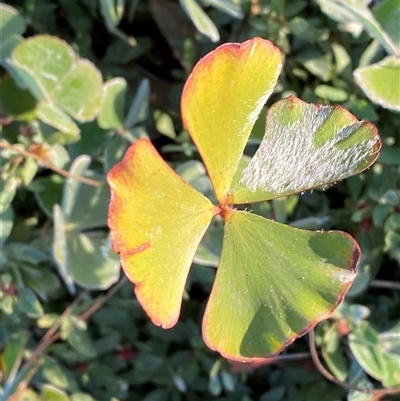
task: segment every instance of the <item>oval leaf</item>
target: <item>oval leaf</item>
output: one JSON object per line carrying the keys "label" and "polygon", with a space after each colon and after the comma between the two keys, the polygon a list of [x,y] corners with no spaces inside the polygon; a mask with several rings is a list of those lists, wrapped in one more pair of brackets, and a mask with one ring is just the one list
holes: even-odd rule
{"label": "oval leaf", "polygon": [[38,98],[59,107],[81,122],[93,119],[99,111],[102,100],[102,78],[100,73],[93,64],[86,60],[79,60],[71,47],[61,39],[47,35],[38,35],[25,40],[14,49],[9,63],[12,70],[23,84]]}
{"label": "oval leaf", "polygon": [[329,317],[334,309],[343,298],[355,277],[355,267],[359,259],[360,251],[355,241],[348,235],[342,232],[312,232],[293,228],[246,212],[232,211],[226,222],[222,256],[203,321],[203,336],[210,349],[218,350],[225,358],[241,361],[251,361],[258,358],[266,358],[278,353],[298,337],[304,334],[320,321]]}
{"label": "oval leaf", "polygon": [[397,0],[386,0],[377,4],[373,11],[374,16],[383,30],[390,38],[394,46],[396,47],[398,57],[400,54],[400,26],[399,22],[400,18],[400,2]]}
{"label": "oval leaf", "polygon": [[395,57],[388,57],[378,63],[358,68],[354,72],[354,77],[357,83],[371,100],[385,108],[400,111],[400,60]]}
{"label": "oval leaf", "polygon": [[115,252],[120,254],[122,266],[128,278],[136,284],[135,291],[138,299],[154,324],[167,328],[172,327],[178,319],[186,278],[197,247],[212,218],[219,210],[206,198],[181,179],[162,159],[148,139],[141,139],[129,148],[123,160],[112,168],[108,176],[108,181],[111,188],[111,198],[108,223],[111,230],[112,245]]}
{"label": "oval leaf", "polygon": [[223,45],[207,55],[197,64],[186,82],[182,95],[181,106],[183,122],[197,146],[200,152],[213,184],[217,199],[223,203],[232,181],[233,177],[254,124],[263,106],[275,87],[281,68],[281,55],[279,50],[268,41],[260,38],[255,38],[241,44],[233,43]]}
{"label": "oval leaf", "polygon": [[233,190],[228,199],[228,203],[248,203],[271,199],[295,193],[340,180],[363,171],[373,163],[377,157],[381,144],[375,126],[370,123],[358,120],[351,114],[340,106],[324,106],[306,103],[295,97],[289,97],[274,104],[268,111],[266,123],[266,133],[260,146],[248,166],[244,169],[238,184]]}
{"label": "oval leaf", "polygon": [[83,233],[70,232],[67,237],[66,245],[68,254],[68,268],[75,282],[84,288],[97,289],[107,289],[117,281],[120,275],[120,266],[117,256],[109,257],[104,246],[105,238],[104,234],[99,232]]}
{"label": "oval leaf", "polygon": [[0,31],[3,44],[10,38],[15,35],[23,34],[26,28],[26,24],[24,18],[20,15],[16,9],[6,4],[0,3]]}
{"label": "oval leaf", "polygon": [[113,78],[105,83],[103,87],[103,104],[98,116],[98,123],[101,128],[106,129],[114,129],[121,128],[123,125],[127,87],[127,81],[123,78]]}
{"label": "oval leaf", "polygon": [[203,10],[195,0],[179,0],[182,6],[199,32],[210,38],[211,41],[216,42],[220,39],[220,36],[217,28],[214,23]]}
{"label": "oval leaf", "polygon": [[79,128],[71,118],[55,104],[47,101],[40,101],[37,106],[37,115],[40,120],[45,123],[65,134],[65,138],[60,142],[66,143],[75,141],[79,139]]}
{"label": "oval leaf", "polygon": [[21,35],[26,30],[26,24],[24,18],[20,15],[16,9],[12,7],[2,3],[0,3],[0,35],[1,39],[0,48],[0,64],[5,66],[7,58],[8,58],[15,46],[17,46],[23,39]]}
{"label": "oval leaf", "polygon": [[88,155],[81,155],[74,160],[70,169],[70,175],[67,179],[65,183],[63,191],[62,206],[63,215],[66,221],[68,220],[74,208],[76,201],[77,195],[82,183],[76,179],[76,176],[83,176],[90,165],[91,159]]}
{"label": "oval leaf", "polygon": [[102,88],[102,78],[100,73],[92,63],[87,60],[79,60],[63,79],[62,84],[56,87],[52,95],[54,102],[60,106],[64,110],[77,120],[83,122],[92,120],[96,116],[100,109],[103,95]]}
{"label": "oval leaf", "polygon": [[[397,54],[398,50],[395,43],[393,43],[391,37],[383,28],[377,20],[366,4],[359,4],[362,2],[356,2],[337,0],[332,1],[337,4],[348,20],[354,21],[362,24],[363,28],[368,32],[370,36],[377,40],[384,49],[390,54]],[[380,14],[379,18],[382,22],[382,17]],[[385,27],[387,26],[385,22]]]}
{"label": "oval leaf", "polygon": [[74,281],[73,277],[69,268],[69,258],[67,244],[67,231],[65,225],[65,219],[61,207],[57,204],[53,205],[54,234],[52,248],[52,253],[60,274],[64,281],[70,293],[73,294],[75,293],[75,288]]}

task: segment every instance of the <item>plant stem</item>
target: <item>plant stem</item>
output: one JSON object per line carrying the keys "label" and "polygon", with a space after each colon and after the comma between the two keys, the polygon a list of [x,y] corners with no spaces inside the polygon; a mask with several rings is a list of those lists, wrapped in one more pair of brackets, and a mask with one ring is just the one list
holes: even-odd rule
{"label": "plant stem", "polygon": [[76,307],[81,301],[89,292],[88,290],[83,290],[75,299],[64,311],[57,319],[54,323],[45,334],[42,338],[40,342],[35,348],[30,357],[25,364],[28,364],[37,359],[42,353],[47,346],[55,340],[51,341],[51,340],[56,333],[60,327],[64,319],[70,315]]}
{"label": "plant stem", "polygon": [[63,176],[75,179],[85,184],[97,187],[101,186],[103,184],[99,181],[95,180],[85,177],[74,175],[67,171],[63,169],[56,166],[47,160],[34,153],[10,144],[3,140],[0,140],[0,148],[11,150],[27,158],[32,158],[38,161],[50,169],[59,174]]}
{"label": "plant stem", "polygon": [[102,306],[117,293],[128,280],[126,276],[124,275],[109,291],[106,295],[102,296],[99,296],[95,303],[88,309],[80,315],[78,316],[82,320],[86,320],[98,310]]}
{"label": "plant stem", "polygon": [[396,290],[400,290],[400,283],[384,280],[372,280],[370,284],[371,287],[380,288],[386,288]]}

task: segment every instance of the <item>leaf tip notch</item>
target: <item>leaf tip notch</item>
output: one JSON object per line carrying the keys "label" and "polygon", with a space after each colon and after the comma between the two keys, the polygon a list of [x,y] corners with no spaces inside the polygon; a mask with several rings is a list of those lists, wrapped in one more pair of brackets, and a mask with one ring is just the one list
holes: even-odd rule
{"label": "leaf tip notch", "polygon": [[219,210],[206,198],[187,183],[169,167],[148,139],[143,138],[136,141],[127,151],[123,159],[112,168],[107,177],[111,192],[108,219],[113,249],[120,254],[122,268],[127,276],[135,285],[135,293],[139,302],[154,324],[166,328],[174,326],[179,316],[186,279],[195,253],[199,243],[212,218]]}
{"label": "leaf tip notch", "polygon": [[338,231],[322,232],[313,232],[294,228],[242,211],[235,211],[231,218],[227,221],[220,263],[204,316],[202,329],[204,341],[209,347],[228,359],[243,362],[263,361],[275,356],[297,339],[305,334],[321,321],[330,317],[335,309],[340,304],[355,278],[360,252],[358,245],[350,235]]}
{"label": "leaf tip notch", "polygon": [[370,166],[378,158],[381,142],[376,127],[371,123],[364,121],[359,121],[356,117],[339,105],[333,106],[326,106],[318,104],[309,104],[293,96],[291,96],[277,102],[268,109],[266,120],[265,135],[257,151],[248,165],[243,171],[238,183],[232,191],[230,198],[231,203],[248,203],[268,200],[301,192],[323,185],[331,184],[361,172]]}
{"label": "leaf tip notch", "polygon": [[181,112],[183,123],[200,152],[214,188],[217,199],[221,204],[228,193],[234,175],[252,129],[263,107],[275,88],[282,66],[282,58],[280,50],[267,40],[256,37],[243,43],[227,43],[222,45],[202,58],[196,65],[187,80],[182,93],[181,102]]}

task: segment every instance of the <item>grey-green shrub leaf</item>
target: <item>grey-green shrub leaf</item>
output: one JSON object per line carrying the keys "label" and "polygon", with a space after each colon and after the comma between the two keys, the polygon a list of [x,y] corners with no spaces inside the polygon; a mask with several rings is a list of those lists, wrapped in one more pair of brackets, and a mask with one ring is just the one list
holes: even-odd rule
{"label": "grey-green shrub leaf", "polygon": [[25,31],[26,27],[26,23],[22,16],[19,15],[17,10],[10,6],[0,2],[0,35],[1,39],[0,50],[0,64],[5,65],[6,59],[8,58],[12,51],[23,39],[21,35]]}
{"label": "grey-green shrub leaf", "polygon": [[96,401],[90,395],[83,393],[73,393],[71,397],[71,401]]}
{"label": "grey-green shrub leaf", "polygon": [[68,146],[68,152],[71,158],[74,159],[80,155],[85,154],[93,158],[99,155],[107,146],[111,139],[109,130],[103,130],[95,120],[91,122],[85,123],[79,125],[80,133],[80,140]]}
{"label": "grey-green shrub leaf", "polygon": [[24,287],[19,291],[18,298],[18,305],[21,310],[26,313],[29,317],[36,318],[40,317],[44,314],[43,309],[41,305],[34,292],[28,287]]}
{"label": "grey-green shrub leaf", "polygon": [[106,148],[103,153],[104,161],[104,172],[105,174],[118,162],[122,159],[127,147],[128,141],[124,139],[121,135],[116,135],[109,144]]}
{"label": "grey-green shrub leaf", "polygon": [[66,393],[54,386],[50,385],[46,384],[48,385],[43,385],[41,392],[44,401],[70,401],[70,400]]}
{"label": "grey-green shrub leaf", "polygon": [[348,52],[345,47],[337,43],[332,43],[332,50],[334,55],[335,63],[335,73],[342,76],[347,77],[351,76],[352,67],[351,64],[352,60]]}
{"label": "grey-green shrub leaf", "polygon": [[368,374],[378,380],[382,380],[384,376],[384,372],[382,364],[382,356],[379,347],[379,341],[378,334],[371,326],[364,324],[360,324],[349,336],[349,346],[357,361]]}
{"label": "grey-green shrub leaf", "polygon": [[35,291],[36,293],[42,300],[47,301],[49,293],[54,293],[60,286],[59,278],[48,268],[38,266],[32,267],[23,266],[23,276],[25,284]]}
{"label": "grey-green shrub leaf", "polygon": [[7,239],[10,233],[13,226],[13,221],[14,215],[13,211],[11,207],[8,207],[0,212],[0,228],[1,226],[0,235],[0,247],[2,247],[4,243]]}
{"label": "grey-green shrub leaf", "polygon": [[29,184],[35,176],[37,172],[38,168],[38,166],[37,161],[32,158],[27,158],[24,163],[24,164],[21,168],[20,172],[20,176],[24,185],[29,185]]}
{"label": "grey-green shrub leaf", "polygon": [[35,118],[36,101],[29,91],[20,89],[10,75],[5,75],[0,82],[0,91],[1,95],[0,112],[4,115],[11,115],[17,119],[25,121],[25,120],[29,121]]}
{"label": "grey-green shrub leaf", "polygon": [[100,0],[100,10],[108,26],[112,27],[116,27],[120,22],[122,18],[124,10],[124,0]]}
{"label": "grey-green shrub leaf", "polygon": [[[341,30],[351,33],[355,37],[359,36],[363,29],[363,25],[359,22],[355,21],[342,5],[337,1],[316,0],[320,7],[323,12],[331,18],[339,23],[338,25]],[[359,6],[362,6],[361,1]]]}
{"label": "grey-green shrub leaf", "polygon": [[397,55],[399,55],[400,49],[400,23],[399,25],[400,17],[400,2],[397,0],[388,0],[378,3],[377,7],[372,11],[376,19],[382,28],[390,38],[392,42],[397,49]]}
{"label": "grey-green shrub leaf", "polygon": [[376,19],[374,15],[365,4],[365,2],[357,2],[346,0],[331,0],[332,3],[336,3],[347,15],[347,18],[361,24],[368,33],[381,44],[389,54],[397,54],[399,50],[393,42],[390,36],[385,31]]}
{"label": "grey-green shrub leaf", "polygon": [[43,102],[41,106],[42,110],[38,118],[43,118],[45,122],[51,124],[54,119],[58,121],[55,128],[63,129],[67,132],[76,133],[76,128],[58,108],[67,113],[75,119],[82,122],[92,120],[97,114],[101,106],[102,98],[102,78],[100,73],[93,64],[86,60],[78,58],[72,48],[64,41],[55,37],[46,35],[38,35],[22,41],[14,50],[9,61],[10,71],[17,79],[19,84],[29,89],[35,97]]}
{"label": "grey-green shrub leaf", "polygon": [[141,37],[137,39],[137,43],[135,46],[131,46],[130,44],[123,40],[117,40],[112,43],[107,49],[106,53],[102,61],[104,63],[116,64],[121,65],[126,64],[132,60],[137,58],[151,49],[152,45],[152,40],[148,37]]}
{"label": "grey-green shrub leaf", "polygon": [[150,91],[150,84],[147,78],[141,81],[136,92],[135,96],[132,101],[125,119],[124,125],[126,128],[130,128],[142,122],[147,118],[149,105]]}
{"label": "grey-green shrub leaf", "polygon": [[166,113],[160,110],[155,110],[153,114],[155,122],[155,125],[158,131],[162,134],[172,139],[176,138],[176,133],[174,127],[174,125],[172,119],[169,114]]}
{"label": "grey-green shrub leaf", "polygon": [[53,92],[63,79],[73,67],[75,60],[75,55],[73,49],[65,42],[55,37],[46,35],[39,35],[25,40],[12,53],[10,62],[17,73],[37,99],[50,99]]}
{"label": "grey-green shrub leaf", "polygon": [[10,6],[0,2],[0,32],[3,43],[4,43],[11,37],[17,34],[23,34],[26,28],[26,23],[22,16],[19,15],[17,10]]}
{"label": "grey-green shrub leaf", "polygon": [[70,233],[67,238],[67,242],[69,269],[75,281],[80,285],[86,288],[97,289],[106,289],[118,280],[120,273],[120,268],[119,259],[110,255],[105,244],[105,235],[101,233],[93,233],[89,234],[79,233]]}
{"label": "grey-green shrub leaf", "polygon": [[75,294],[75,287],[73,278],[71,273],[69,269],[69,258],[67,246],[67,239],[66,232],[65,221],[61,207],[56,203],[53,208],[54,230],[54,235],[52,247],[52,253],[60,274],[64,281],[70,293]]}
{"label": "grey-green shrub leaf", "polygon": [[[102,227],[106,227],[107,211],[109,199],[109,191],[108,186],[104,183],[96,187],[82,183],[76,193],[75,197],[74,205],[68,218],[66,221],[66,226],[67,230],[72,231],[85,230]],[[89,178],[99,181],[104,177],[99,174],[88,171],[86,175]]]}
{"label": "grey-green shrub leaf", "polygon": [[69,116],[55,104],[47,101],[40,101],[37,106],[37,116],[40,120],[61,132],[64,133],[63,139],[62,143],[67,143],[76,141],[79,137],[79,128]]}
{"label": "grey-green shrub leaf", "polygon": [[398,111],[400,111],[400,60],[394,56],[390,56],[378,63],[358,68],[354,72],[354,77],[357,83],[372,101],[386,108]]}
{"label": "grey-green shrub leaf", "polygon": [[132,46],[134,46],[137,44],[136,39],[132,37],[127,35],[117,27],[121,21],[124,12],[125,6],[125,0],[100,0],[100,10],[106,24],[106,26],[109,32],[125,41]]}
{"label": "grey-green shrub leaf", "polygon": [[289,22],[289,27],[292,33],[297,37],[309,42],[313,43],[317,42],[324,41],[328,38],[329,34],[328,30],[317,29],[310,23],[305,19],[298,16],[294,18]]}
{"label": "grey-green shrub leaf", "polygon": [[8,383],[13,382],[24,356],[25,349],[28,338],[26,334],[18,333],[20,334],[14,334],[5,346],[2,352],[2,367],[3,379],[6,379]]}
{"label": "grey-green shrub leaf", "polygon": [[[348,378],[348,383],[352,385],[361,389],[368,390],[370,391],[374,389],[373,385],[364,371],[356,359],[352,355],[351,359],[351,363]],[[350,390],[347,397],[347,401],[371,401],[371,395],[366,392],[362,392],[355,390]]]}
{"label": "grey-green shrub leaf", "polygon": [[9,244],[7,244],[7,253],[9,258],[19,262],[21,264],[28,264],[36,266],[47,261],[48,257],[44,252],[30,245],[22,243],[16,242],[12,242]]}
{"label": "grey-green shrub leaf", "polygon": [[235,18],[242,19],[243,17],[243,13],[241,8],[237,4],[230,0],[207,0],[206,3],[212,5],[216,8],[230,15]]}
{"label": "grey-green shrub leaf", "polygon": [[50,383],[59,388],[65,389],[69,389],[76,388],[76,383],[72,373],[68,370],[60,363],[57,360],[50,357],[46,357],[43,364],[42,370],[42,374],[45,379]]}
{"label": "grey-green shrub leaf", "polygon": [[341,102],[345,101],[348,97],[348,93],[345,90],[331,86],[327,85],[318,85],[315,89],[315,94],[320,97],[324,99],[326,99],[333,102]]}
{"label": "grey-green shrub leaf", "polygon": [[96,357],[97,353],[93,343],[86,331],[78,329],[79,328],[74,328],[68,336],[67,339],[68,343],[78,352],[83,355],[89,358],[93,358]]}
{"label": "grey-green shrub leaf", "polygon": [[106,129],[115,129],[123,127],[123,121],[125,109],[125,104],[127,88],[126,80],[122,78],[115,78],[106,82],[102,89],[104,93],[102,106],[98,116],[98,123],[101,128]]}
{"label": "grey-green shrub leaf", "polygon": [[195,0],[180,0],[180,3],[193,23],[199,31],[206,36],[212,41],[215,42],[219,41],[220,37],[218,30],[214,23],[208,16]]}
{"label": "grey-green shrub leaf", "polygon": [[67,179],[64,185],[62,204],[62,208],[64,217],[67,222],[74,207],[76,201],[77,195],[81,185],[86,185],[83,184],[73,176],[83,176],[89,166],[91,160],[89,156],[85,155],[81,155],[75,159],[70,169],[71,176],[67,178]]}
{"label": "grey-green shrub leaf", "polygon": [[340,106],[325,106],[308,104],[294,97],[289,97],[274,104],[268,111],[266,122],[266,130],[264,138],[248,166],[244,169],[237,185],[233,189],[229,199],[233,203],[246,203],[276,198],[337,181],[358,173],[368,167],[377,158],[381,143],[374,126],[367,122],[359,121],[351,114]]}
{"label": "grey-green shrub leaf", "polygon": [[325,82],[330,80],[332,76],[333,70],[332,57],[328,54],[322,54],[319,50],[315,48],[310,49],[305,51],[298,55],[296,58],[299,62],[303,64],[306,69],[319,78]]}
{"label": "grey-green shrub leaf", "polygon": [[50,219],[53,215],[53,206],[56,204],[60,204],[62,200],[62,195],[64,180],[61,176],[57,175],[52,175],[50,176],[37,178],[29,185],[29,189],[34,192],[37,201],[39,205],[42,210]]}
{"label": "grey-green shrub leaf", "polygon": [[54,91],[53,96],[54,101],[64,110],[77,120],[83,122],[92,120],[97,114],[101,106],[102,98],[102,78],[100,73],[93,64],[86,60],[81,59],[75,63],[71,70],[62,79],[62,84],[57,86]]}
{"label": "grey-green shrub leaf", "polygon": [[21,179],[17,177],[13,176],[10,176],[6,179],[1,181],[0,184],[0,213],[2,213],[7,209],[8,209],[11,203],[14,198],[16,191],[21,182]]}

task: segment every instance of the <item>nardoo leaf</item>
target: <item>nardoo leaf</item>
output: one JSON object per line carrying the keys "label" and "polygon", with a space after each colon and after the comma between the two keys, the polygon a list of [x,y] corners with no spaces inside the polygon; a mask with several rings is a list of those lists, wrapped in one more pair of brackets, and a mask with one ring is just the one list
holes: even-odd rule
{"label": "nardoo leaf", "polygon": [[214,187],[217,199],[222,203],[228,191],[248,138],[262,108],[275,87],[281,68],[281,55],[279,50],[268,41],[259,38],[255,38],[241,44],[231,43],[223,45],[207,55],[196,65],[187,81],[182,94],[181,109],[184,124],[198,148],[205,164]]}
{"label": "nardoo leaf", "polygon": [[185,284],[189,269],[198,245],[213,216],[218,213],[219,208],[212,205],[210,201],[181,179],[162,159],[148,139],[140,139],[129,148],[123,160],[112,168],[107,178],[111,189],[111,198],[108,223],[111,230],[113,250],[120,254],[123,268],[128,278],[136,284],[135,292],[139,301],[154,323],[165,328],[172,327],[178,319]]}
{"label": "nardoo leaf", "polygon": [[302,191],[337,181],[358,173],[370,166],[376,160],[381,144],[375,126],[365,121],[359,121],[351,114],[340,106],[325,106],[313,104],[308,104],[295,97],[289,97],[274,104],[268,111],[266,122],[266,131],[262,143],[247,167],[243,171],[238,183],[232,191],[228,198],[228,203],[248,203],[272,199]]}
{"label": "nardoo leaf", "polygon": [[[134,282],[137,298],[154,323],[166,328],[174,326],[178,318],[183,291],[189,268],[201,239],[213,216],[219,214],[225,219],[224,236],[220,263],[203,322],[203,336],[208,346],[232,360],[247,361],[271,357],[330,315],[343,298],[353,281],[360,253],[357,243],[347,234],[340,232],[310,232],[283,225],[253,214],[233,209],[230,205],[273,199],[339,180],[360,172],[370,166],[377,157],[381,143],[373,124],[358,120],[343,108],[309,104],[291,96],[272,106],[267,113],[265,136],[255,156],[249,161],[243,152],[255,122],[276,83],[281,67],[280,51],[266,40],[255,38],[242,44],[226,43],[207,55],[196,65],[183,90],[181,107],[183,122],[199,150],[211,180],[219,206],[215,206],[170,169],[147,139],[140,139],[131,146],[123,160],[113,167],[107,177],[112,192],[108,219],[114,251],[120,254],[123,267],[129,279]],[[215,265],[214,256],[200,248],[196,257]]]}
{"label": "nardoo leaf", "polygon": [[225,357],[243,362],[272,356],[316,325],[320,321],[329,317],[355,278],[355,267],[359,258],[360,252],[356,243],[349,235],[342,232],[313,232],[296,229],[250,213],[241,211],[233,211],[226,222],[222,253],[215,281],[205,313],[203,324],[203,336],[208,346],[212,349],[217,350]]}

